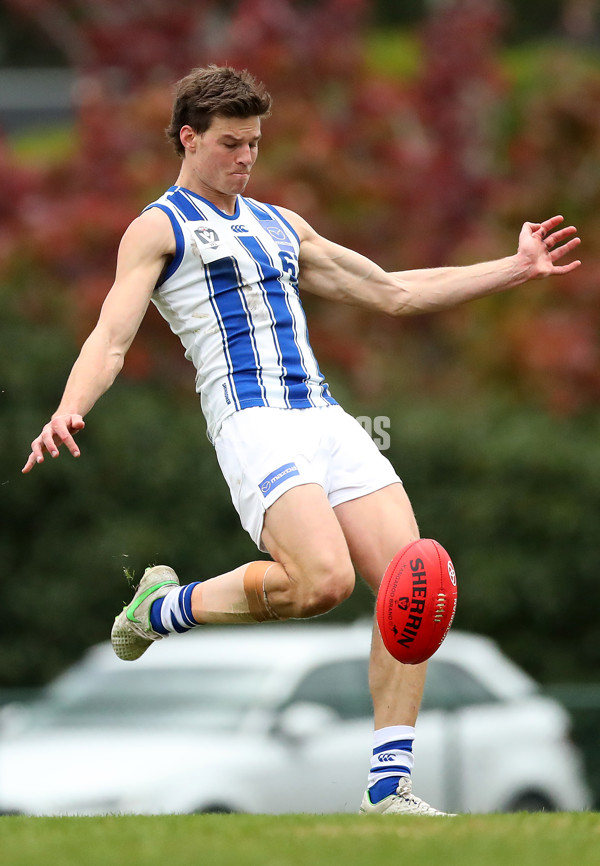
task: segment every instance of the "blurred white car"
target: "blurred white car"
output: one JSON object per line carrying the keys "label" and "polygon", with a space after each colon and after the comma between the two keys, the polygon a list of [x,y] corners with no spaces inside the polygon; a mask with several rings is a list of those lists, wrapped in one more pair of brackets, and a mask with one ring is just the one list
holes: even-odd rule
{"label": "blurred white car", "polygon": [[[366,680],[371,629],[365,622],[348,626],[291,623],[256,626],[205,627],[158,643],[135,663],[118,661],[109,644],[97,646],[49,687],[43,699],[29,708],[5,710],[0,739],[0,810],[40,815],[119,813],[185,813],[215,811],[268,813],[357,811],[365,786],[371,754],[372,707]],[[452,631],[431,662],[415,746],[414,791],[437,808],[458,812],[483,812],[526,809],[581,810],[590,803],[579,755],[569,739],[569,719],[563,707],[541,693],[534,682],[484,637]]]}

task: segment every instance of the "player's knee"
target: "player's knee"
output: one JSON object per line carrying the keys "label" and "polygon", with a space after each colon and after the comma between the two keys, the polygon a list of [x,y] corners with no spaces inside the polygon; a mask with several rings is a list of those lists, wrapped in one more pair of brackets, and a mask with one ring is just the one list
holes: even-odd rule
{"label": "player's knee", "polygon": [[344,566],[337,566],[323,569],[318,580],[311,581],[310,588],[303,592],[299,604],[299,611],[296,615],[302,618],[316,616],[327,612],[335,608],[349,597],[354,589],[355,577],[353,567],[349,564]]}

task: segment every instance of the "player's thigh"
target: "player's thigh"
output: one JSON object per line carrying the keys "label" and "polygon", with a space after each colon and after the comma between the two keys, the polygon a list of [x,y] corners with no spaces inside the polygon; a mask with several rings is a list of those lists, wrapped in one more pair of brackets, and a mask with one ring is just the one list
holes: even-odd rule
{"label": "player's thigh", "polygon": [[312,483],[299,485],[288,490],[275,501],[265,512],[261,542],[272,557],[283,565],[292,580],[300,580],[306,583],[323,582],[330,580],[354,582],[354,570],[349,550],[343,531],[322,487],[317,484]]}
{"label": "player's thigh", "polygon": [[412,507],[403,485],[399,483],[395,483],[363,496],[341,503],[335,507],[335,514],[343,532],[354,564],[367,583],[376,591],[389,562],[402,547],[419,537],[419,531]]}

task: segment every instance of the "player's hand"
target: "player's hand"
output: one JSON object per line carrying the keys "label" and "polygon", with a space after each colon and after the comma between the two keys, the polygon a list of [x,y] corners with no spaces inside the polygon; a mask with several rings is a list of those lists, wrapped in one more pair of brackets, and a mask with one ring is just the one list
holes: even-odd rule
{"label": "player's hand", "polygon": [[580,243],[580,238],[576,236],[577,230],[574,226],[558,228],[565,219],[561,216],[557,215],[541,223],[525,223],[520,231],[518,254],[524,258],[529,272],[529,279],[541,278],[551,275],[561,275],[569,273],[579,267],[581,263],[578,259],[563,265],[556,264],[572,252]]}
{"label": "player's hand", "polygon": [[40,434],[31,444],[32,451],[21,473],[28,473],[36,464],[44,462],[45,452],[54,458],[58,456],[60,446],[64,444],[74,457],[80,457],[80,451],[72,436],[85,427],[85,423],[81,415],[75,414],[67,414],[53,417],[50,422],[45,425]]}

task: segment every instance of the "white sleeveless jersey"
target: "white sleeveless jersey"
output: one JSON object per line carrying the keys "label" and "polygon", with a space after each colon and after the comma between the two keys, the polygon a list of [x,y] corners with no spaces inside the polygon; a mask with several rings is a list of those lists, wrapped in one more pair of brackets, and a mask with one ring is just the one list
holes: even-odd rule
{"label": "white sleeveless jersey", "polygon": [[209,439],[214,440],[224,419],[235,411],[250,407],[298,408],[319,407],[335,404],[321,373],[309,343],[305,316],[298,292],[298,266],[299,240],[295,231],[275,207],[238,196],[234,216],[226,215],[207,200],[181,187],[173,186],[147,208],[158,207],[169,216],[176,240],[175,255],[158,282],[152,300],[184,345],[186,356],[196,367],[196,390],[200,393]]}

